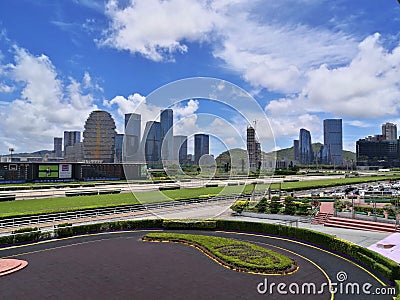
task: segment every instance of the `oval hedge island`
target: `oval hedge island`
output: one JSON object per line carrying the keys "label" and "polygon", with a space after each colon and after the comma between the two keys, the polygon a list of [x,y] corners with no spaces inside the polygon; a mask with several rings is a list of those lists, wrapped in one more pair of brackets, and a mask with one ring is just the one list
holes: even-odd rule
{"label": "oval hedge island", "polygon": [[268,275],[284,275],[291,274],[298,270],[298,265],[290,258],[284,255],[251,243],[232,239],[213,236],[190,234],[156,232],[158,233],[148,233],[142,237],[142,241],[159,242],[171,242],[187,244],[196,248],[220,264],[231,269],[242,272],[254,273]]}

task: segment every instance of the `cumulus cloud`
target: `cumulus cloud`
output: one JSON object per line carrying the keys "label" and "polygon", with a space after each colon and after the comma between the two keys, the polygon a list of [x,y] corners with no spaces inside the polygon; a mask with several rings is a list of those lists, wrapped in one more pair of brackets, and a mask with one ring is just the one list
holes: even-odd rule
{"label": "cumulus cloud", "polygon": [[18,47],[14,47],[14,62],[5,65],[7,80],[12,80],[16,86],[18,97],[4,106],[0,112],[0,128],[2,144],[0,148],[5,149],[8,144],[13,144],[15,148],[30,151],[41,149],[52,149],[53,137],[62,135],[64,130],[82,130],[83,125],[90,112],[97,108],[93,103],[93,97],[88,91],[84,92],[81,83],[72,78],[66,84],[59,78],[57,71],[50,58],[44,55],[34,56],[25,49]]}
{"label": "cumulus cloud", "polygon": [[191,100],[188,101],[186,105],[178,104],[174,105],[172,108],[174,112],[174,118],[180,119],[180,118],[188,116],[193,114],[198,110],[199,106],[199,102],[200,101],[191,99]]}
{"label": "cumulus cloud", "polygon": [[266,112],[282,112],[288,115],[293,115],[301,111],[306,111],[310,113],[318,113],[322,112],[357,119],[390,117],[398,114],[400,107],[400,87],[398,83],[400,76],[400,46],[390,51],[384,48],[379,39],[379,33],[368,37],[359,44],[357,54],[351,62],[345,66],[333,68],[324,65],[308,72],[307,82],[296,98],[284,98],[272,101],[266,107]]}
{"label": "cumulus cloud", "polygon": [[139,53],[147,58],[155,61],[159,61],[171,58],[171,54],[178,52],[185,52],[188,50],[185,41],[202,40],[207,39],[208,35],[213,29],[218,15],[209,8],[208,1],[180,0],[161,1],[157,0],[144,0],[132,1],[125,7],[121,8],[117,0],[110,0],[106,6],[106,14],[110,20],[110,27],[105,37],[99,44],[110,46],[120,50],[127,50],[133,53]]}
{"label": "cumulus cloud", "polygon": [[[111,22],[100,44],[140,54],[154,61],[169,60],[176,53],[189,51],[186,44],[187,41],[212,41],[213,54],[224,61],[227,67],[240,74],[254,86],[285,93],[299,92],[304,84],[306,72],[311,68],[319,67],[323,63],[334,65],[346,63],[354,56],[356,49],[356,41],[350,36],[338,31],[334,32],[330,30],[318,27],[313,28],[300,23],[292,24],[275,21],[261,22],[255,11],[260,8],[267,13],[270,8],[276,9],[276,5],[263,3],[256,1],[252,2],[240,0],[233,1],[219,0],[210,1],[202,0],[172,0],[168,1],[154,0],[142,0],[132,1],[122,8],[116,0],[110,0],[106,6],[106,14]],[[300,5],[313,5],[312,0]]]}

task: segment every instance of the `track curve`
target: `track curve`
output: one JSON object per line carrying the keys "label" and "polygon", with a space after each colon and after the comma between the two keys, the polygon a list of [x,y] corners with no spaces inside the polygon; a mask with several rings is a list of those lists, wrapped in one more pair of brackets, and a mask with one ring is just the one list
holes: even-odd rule
{"label": "track curve", "polygon": [[[312,283],[320,290],[321,285],[326,284],[330,281],[339,283],[336,276],[346,274],[348,282],[361,284],[368,283],[372,285],[370,291],[383,287],[383,283],[371,273],[356,264],[324,250],[284,238],[228,232],[190,231],[190,233],[214,235],[249,241],[282,253],[296,260],[301,268],[292,275],[280,276],[266,276],[236,272],[222,267],[192,247],[184,245],[167,243],[143,243],[140,238],[148,231],[133,231],[82,236],[27,245],[0,249],[1,258],[11,257],[29,261],[29,266],[22,271],[0,278],[0,299],[168,299],[298,299],[302,296],[306,299],[337,299],[391,299],[391,296],[339,293],[332,295],[327,288],[320,294],[293,294],[287,289],[291,283],[294,287]],[[286,284],[287,295],[280,293],[277,289],[278,284]],[[264,294],[260,293],[271,286],[273,290],[267,290]]]}

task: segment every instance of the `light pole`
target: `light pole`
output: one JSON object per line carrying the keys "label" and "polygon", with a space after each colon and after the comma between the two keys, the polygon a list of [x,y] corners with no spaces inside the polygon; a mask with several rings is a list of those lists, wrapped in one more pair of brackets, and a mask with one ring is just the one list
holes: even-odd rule
{"label": "light pole", "polygon": [[11,147],[9,148],[10,154],[10,162],[12,162],[12,155],[15,149]]}

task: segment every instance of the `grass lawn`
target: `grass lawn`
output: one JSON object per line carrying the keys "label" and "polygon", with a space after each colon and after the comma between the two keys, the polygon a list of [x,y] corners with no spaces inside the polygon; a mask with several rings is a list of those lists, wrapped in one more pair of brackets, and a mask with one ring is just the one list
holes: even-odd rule
{"label": "grass lawn", "polygon": [[[0,217],[6,217],[58,212],[71,211],[83,209],[107,207],[127,205],[165,201],[171,200],[179,200],[197,197],[201,197],[242,193],[251,193],[253,186],[250,184],[246,186],[242,185],[219,187],[208,187],[174,190],[140,192],[136,192],[134,195],[130,193],[89,196],[79,196],[63,198],[52,198],[29,200],[22,200],[6,202],[0,202]],[[282,190],[289,190],[313,189],[338,185],[342,185],[392,179],[399,179],[400,176],[377,176],[375,177],[345,178],[338,179],[316,180],[293,182],[282,182]],[[259,191],[265,191],[269,185],[261,184],[257,184],[255,188]],[[271,189],[279,189],[279,184],[272,184]]]}
{"label": "grass lawn", "polygon": [[177,190],[155,191],[129,193],[85,196],[78,196],[58,198],[47,198],[41,199],[23,200],[0,202],[0,217],[5,217],[38,214],[70,211],[95,208],[129,205],[143,203],[148,203],[164,201],[185,199],[202,196],[214,196],[220,194],[228,194],[239,193],[244,189],[249,192],[251,187],[237,186],[230,186],[226,187],[219,187],[197,188]]}
{"label": "grass lawn", "polygon": [[296,267],[293,261],[289,257],[251,243],[228,238],[224,238],[220,237],[189,234],[183,234],[158,232],[156,233],[149,233],[144,236],[142,240],[155,241],[161,241],[184,242],[197,246],[201,251],[205,252],[225,265],[243,271],[256,272],[272,274],[284,274],[288,272],[294,271]]}
{"label": "grass lawn", "polygon": [[[282,182],[282,190],[290,191],[291,190],[311,189],[345,185],[363,183],[379,181],[392,179],[393,180],[400,179],[400,174],[395,176],[379,176],[363,177],[345,178],[317,180],[311,180],[292,182]],[[279,183],[275,183],[271,185],[271,189],[279,189]]]}

